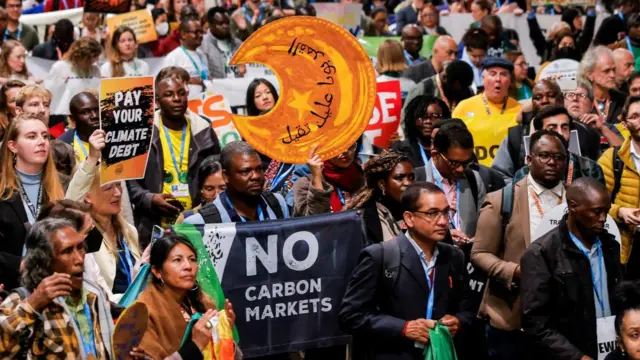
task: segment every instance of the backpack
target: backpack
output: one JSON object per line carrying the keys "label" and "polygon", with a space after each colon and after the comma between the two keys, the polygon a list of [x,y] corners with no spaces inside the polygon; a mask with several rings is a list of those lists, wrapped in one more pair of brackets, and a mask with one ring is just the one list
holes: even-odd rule
{"label": "backpack", "polygon": [[502,231],[503,236],[510,219],[513,211],[514,184],[515,183],[511,182],[501,189],[502,194],[501,199],[501,207]]}
{"label": "backpack", "polygon": [[523,144],[523,136],[526,135],[525,132],[524,125],[518,125],[508,129],[507,142],[507,149],[513,163],[515,171],[518,171],[524,164],[525,153]]}
{"label": "backpack", "polygon": [[622,174],[624,167],[624,162],[619,158],[618,152],[621,146],[616,146],[613,150],[612,160],[613,164],[614,182],[614,186],[611,192],[611,203],[613,204],[620,189],[621,185]]}
{"label": "backpack", "polygon": [[401,260],[400,249],[399,245],[397,241],[384,241],[380,244],[382,248],[382,262],[383,266],[382,270],[384,289],[385,293],[390,293],[393,289],[397,280]]}
{"label": "backpack", "polygon": [[[205,224],[214,223],[221,223],[222,221],[218,208],[213,204],[203,207],[199,212],[203,218]],[[283,219],[284,215],[280,203],[274,194],[266,191],[261,194],[265,200],[267,204],[272,210],[278,219]]]}

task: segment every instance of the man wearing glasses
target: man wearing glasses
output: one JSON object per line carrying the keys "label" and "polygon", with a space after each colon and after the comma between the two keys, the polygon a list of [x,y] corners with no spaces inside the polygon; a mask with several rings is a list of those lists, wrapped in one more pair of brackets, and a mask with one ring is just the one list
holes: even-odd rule
{"label": "man wearing glasses", "polygon": [[467,167],[473,162],[474,143],[472,135],[463,123],[451,122],[441,127],[433,138],[430,160],[424,166],[416,169],[416,177],[418,181],[426,181],[436,184],[446,195],[449,205],[456,210],[456,216],[450,221],[452,238],[456,244],[461,245],[468,243],[475,234],[479,211],[486,194],[485,188],[479,173]]}
{"label": "man wearing glasses", "polygon": [[576,90],[572,91],[568,91],[564,93],[564,106],[568,111],[573,121],[577,121],[588,126],[591,129],[597,132],[601,135],[601,146],[621,146],[623,139],[619,132],[616,128],[614,124],[608,122],[594,110],[594,99],[592,89],[590,85],[582,81],[578,81]]}
{"label": "man wearing glasses", "polygon": [[469,283],[462,250],[441,242],[449,230],[450,221],[455,217],[455,210],[450,206],[444,193],[433,183],[415,182],[404,191],[401,202],[404,210],[404,221],[408,228],[407,232],[387,242],[371,245],[362,251],[359,262],[352,275],[340,311],[340,320],[344,329],[355,336],[356,351],[368,351],[372,359],[423,359],[424,347],[429,345],[429,329],[433,329],[438,322],[447,327],[454,339],[459,330],[466,327],[474,314],[468,310]]}
{"label": "man wearing glasses", "polygon": [[7,0],[5,4],[8,17],[8,22],[3,34],[3,41],[10,39],[17,40],[21,42],[27,51],[30,51],[39,44],[39,38],[35,29],[29,25],[20,22],[20,18],[22,14],[22,0]]}
{"label": "man wearing glasses", "polygon": [[609,213],[619,225],[622,238],[621,263],[626,265],[625,274],[625,279],[640,279],[640,252],[637,245],[632,247],[633,242],[638,241],[640,221],[640,194],[638,188],[640,180],[640,96],[630,96],[624,105],[622,113],[622,122],[631,135],[624,142],[621,147],[609,148],[598,161],[604,171],[607,189],[611,192],[611,199],[612,205]]}
{"label": "man wearing glasses", "polygon": [[204,33],[200,21],[196,18],[192,18],[187,20],[182,21],[179,28],[181,45],[166,56],[164,62],[164,67],[174,66],[183,68],[189,73],[190,77],[189,85],[190,91],[197,94],[203,91],[205,86],[204,82],[210,80],[208,65],[207,55],[199,49],[203,39]]}
{"label": "man wearing glasses", "polygon": [[562,181],[567,160],[567,153],[564,139],[554,131],[540,130],[531,135],[529,156],[525,157],[531,171],[525,178],[496,192],[489,194],[481,209],[471,255],[473,264],[487,273],[489,279],[478,315],[489,318],[487,329],[487,343],[490,360],[528,359],[529,343],[521,329],[519,291],[520,275],[520,259],[531,242],[532,237],[545,214],[564,201],[565,191]]}

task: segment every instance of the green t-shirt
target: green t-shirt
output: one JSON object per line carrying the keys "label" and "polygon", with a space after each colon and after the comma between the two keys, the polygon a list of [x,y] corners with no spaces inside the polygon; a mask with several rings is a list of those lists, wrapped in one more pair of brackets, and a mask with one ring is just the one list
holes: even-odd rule
{"label": "green t-shirt", "polygon": [[635,71],[640,71],[640,47],[632,45],[631,46],[631,50],[635,59]]}

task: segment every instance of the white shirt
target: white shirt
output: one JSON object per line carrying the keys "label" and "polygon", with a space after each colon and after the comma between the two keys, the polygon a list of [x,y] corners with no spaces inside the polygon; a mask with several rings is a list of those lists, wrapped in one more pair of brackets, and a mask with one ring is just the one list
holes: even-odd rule
{"label": "white shirt", "polygon": [[[48,77],[52,78],[69,80],[72,79],[83,79],[88,77],[84,74],[80,75],[74,71],[71,63],[65,60],[59,60],[53,64],[50,70]],[[93,64],[91,70],[90,74],[87,75],[92,78],[100,78],[100,70],[96,64]]]}
{"label": "white shirt", "polygon": [[[564,202],[565,193],[563,184],[561,180],[553,189],[548,189],[536,182],[530,174],[527,176],[529,209],[530,229],[530,238],[533,239],[535,232],[543,217],[547,213],[562,202]],[[538,208],[538,203],[542,211],[542,215]]]}
{"label": "white shirt", "polygon": [[640,172],[640,154],[636,148],[633,141],[632,140],[630,145],[632,158],[636,171]]}
{"label": "white shirt", "polygon": [[[167,55],[164,60],[163,67],[174,66],[180,67],[186,70],[191,77],[196,77],[200,78],[202,70],[206,71],[208,77],[208,67],[206,54],[204,54],[199,48],[195,51],[188,50],[180,46],[179,46]],[[200,94],[203,90],[202,86],[189,84],[190,93]]]}
{"label": "white shirt", "polygon": [[[141,76],[146,76],[150,74],[148,64],[142,60],[135,58],[132,60],[123,62],[124,71],[125,73],[124,77]],[[112,77],[112,70],[110,62],[105,62],[100,68],[100,73],[103,78],[108,78]]]}

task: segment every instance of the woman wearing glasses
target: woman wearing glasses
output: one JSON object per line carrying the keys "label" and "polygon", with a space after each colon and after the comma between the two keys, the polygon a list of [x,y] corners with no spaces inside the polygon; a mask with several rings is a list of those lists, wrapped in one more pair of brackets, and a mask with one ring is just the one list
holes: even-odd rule
{"label": "woman wearing glasses", "polygon": [[529,65],[526,61],[524,54],[520,51],[510,51],[505,53],[503,57],[513,63],[514,67],[514,76],[513,89],[509,95],[519,101],[527,100],[532,97],[532,90],[535,85],[531,79],[527,77]]}
{"label": "woman wearing glasses", "polygon": [[392,145],[392,149],[403,153],[407,155],[415,168],[425,165],[430,158],[431,134],[435,125],[442,119],[446,119],[451,117],[450,111],[445,102],[435,97],[427,96],[420,96],[410,101],[406,108],[406,115],[404,121],[403,128],[405,136],[405,140],[396,142]]}

